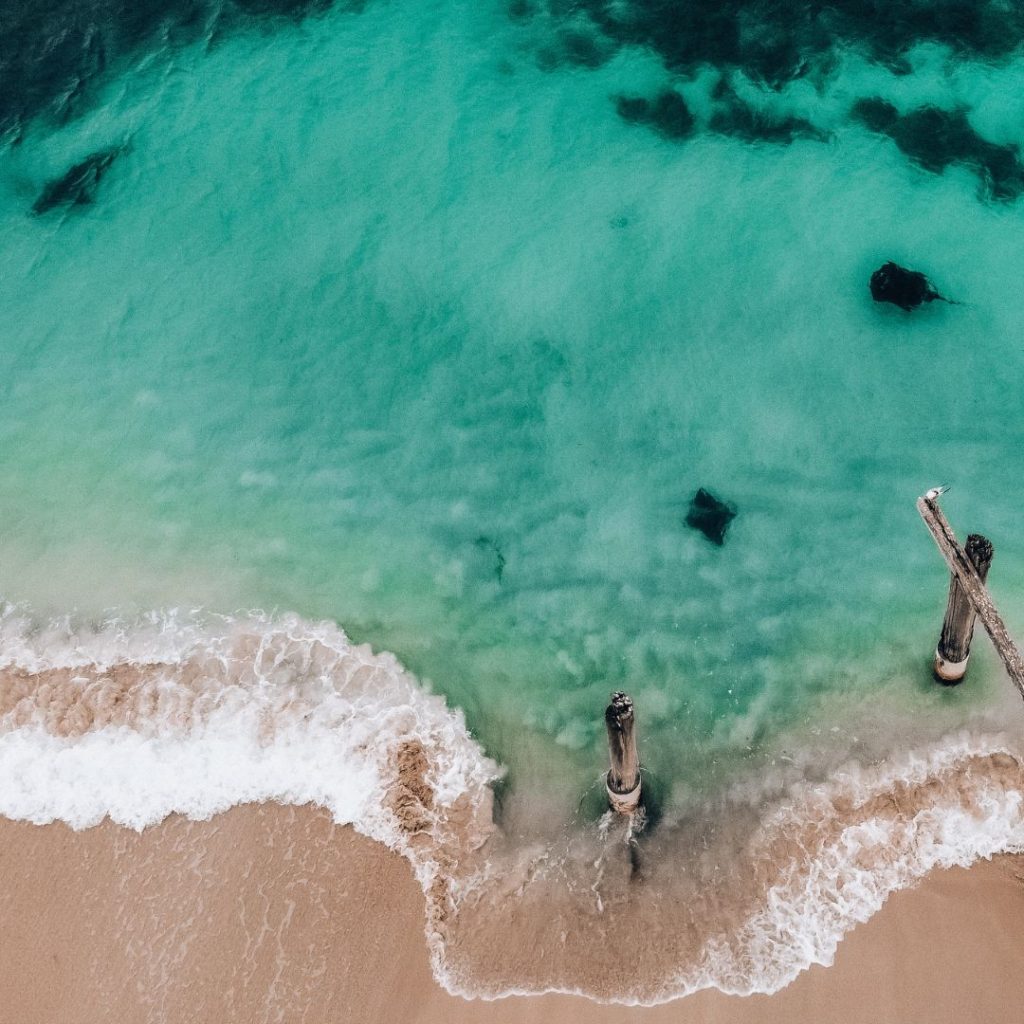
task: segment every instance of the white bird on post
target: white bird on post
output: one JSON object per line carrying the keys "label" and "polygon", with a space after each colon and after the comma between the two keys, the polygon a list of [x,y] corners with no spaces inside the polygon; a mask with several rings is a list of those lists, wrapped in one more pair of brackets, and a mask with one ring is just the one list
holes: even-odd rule
{"label": "white bird on post", "polygon": [[927,501],[935,501],[943,494],[949,490],[949,485],[941,485],[941,486],[929,489],[924,496]]}

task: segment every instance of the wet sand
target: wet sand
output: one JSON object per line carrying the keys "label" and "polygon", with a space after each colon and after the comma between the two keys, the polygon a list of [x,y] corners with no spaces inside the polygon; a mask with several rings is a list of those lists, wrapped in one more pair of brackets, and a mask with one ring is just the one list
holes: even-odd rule
{"label": "wet sand", "polygon": [[740,998],[707,991],[655,1008],[604,1006],[573,996],[515,997],[492,1002],[468,1001],[447,995],[432,979],[423,932],[423,898],[405,861],[317,810],[264,805],[237,807],[204,823],[174,817],[139,834],[107,823],[78,833],[62,825],[39,826],[0,819],[0,1024],[119,1024],[211,1022],[474,1024],[583,1024],[727,1022],[731,1024],[963,1024],[970,1021],[1019,1019],[1024,989],[1024,859],[1008,857],[935,874],[914,890],[897,893],[876,917],[855,929],[841,945],[832,968],[814,967],[777,995]]}

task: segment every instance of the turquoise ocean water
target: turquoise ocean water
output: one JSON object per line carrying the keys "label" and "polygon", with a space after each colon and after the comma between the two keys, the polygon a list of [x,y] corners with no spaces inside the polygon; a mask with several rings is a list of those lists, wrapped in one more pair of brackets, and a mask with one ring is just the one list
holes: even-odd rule
{"label": "turquoise ocean water", "polygon": [[[535,829],[530,800],[544,800],[545,827],[570,821],[604,765],[603,705],[614,688],[636,699],[643,760],[674,813],[789,764],[792,782],[822,777],[853,755],[869,763],[983,720],[1019,733],[1008,683],[980,640],[967,687],[944,691],[930,683],[930,663],[944,604],[947,573],[913,506],[927,486],[951,483],[944,505],[957,530],[986,532],[997,548],[990,584],[1013,632],[1024,636],[1024,541],[1019,522],[1024,457],[1021,163],[1024,62],[1015,55],[1016,24],[981,3],[961,6],[974,20],[879,26],[871,37],[843,4],[810,35],[792,24],[757,26],[755,5],[698,6],[680,24],[643,3],[632,9],[375,0],[355,9],[169,8],[127,27],[106,7],[59,74],[44,59],[9,62],[0,165],[0,594],[33,622],[129,620],[155,609],[258,610],[338,622],[352,639],[389,652],[465,717],[471,734],[506,773],[498,809],[510,831]],[[924,271],[957,305],[934,303],[911,314],[872,302],[867,279],[887,259]],[[117,153],[81,202],[33,213],[46,187],[92,153]],[[704,486],[739,509],[721,548],[684,524],[689,500]],[[888,133],[857,112],[877,97],[895,106]],[[43,53],[44,15],[29,10],[16,26]]]}

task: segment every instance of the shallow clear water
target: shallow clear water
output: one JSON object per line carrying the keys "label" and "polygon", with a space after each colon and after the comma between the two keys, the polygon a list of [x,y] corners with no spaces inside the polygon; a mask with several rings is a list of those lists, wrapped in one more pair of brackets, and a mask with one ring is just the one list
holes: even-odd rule
{"label": "shallow clear water", "polygon": [[[488,753],[508,768],[511,793],[545,790],[566,819],[603,765],[602,711],[609,689],[626,688],[637,700],[643,758],[678,805],[784,756],[811,773],[859,752],[870,758],[1004,709],[1007,686],[987,648],[979,647],[968,688],[936,690],[928,668],[945,600],[946,572],[912,504],[929,485],[952,483],[944,505],[959,531],[985,531],[997,548],[990,582],[1013,633],[1024,634],[1024,543],[1017,522],[1024,448],[1020,203],[985,184],[985,147],[1021,145],[1023,63],[1002,43],[993,53],[953,50],[924,34],[891,66],[855,32],[812,71],[758,86],[748,54],[713,67],[714,47],[687,60],[578,15],[463,3],[389,1],[289,18],[212,8],[188,26],[126,36],[80,97],[56,87],[9,118],[0,161],[0,473],[0,592],[44,617],[73,612],[81,619],[173,606],[280,609],[339,622],[353,638],[391,652],[458,708]],[[881,95],[906,113],[930,104],[967,111],[977,149],[939,167],[850,115],[856,101]],[[888,258],[922,270],[959,306],[936,303],[910,314],[871,302],[867,277]],[[45,186],[89,153],[119,150],[88,204],[31,212]],[[617,96],[655,96],[673,87],[697,119],[684,139],[620,115]],[[722,548],[684,524],[690,497],[702,486],[739,508]],[[755,109],[776,112],[754,140],[722,114],[732,102],[722,80]],[[805,119],[792,139],[763,129],[784,115]]]}
{"label": "shallow clear water", "polygon": [[[766,100],[808,114],[830,137],[757,145],[702,131],[682,145],[617,116],[612,96],[661,88],[667,76],[651,53],[626,47],[601,68],[539,67],[544,31],[517,27],[498,6],[389,4],[233,33],[215,45],[162,48],[112,76],[95,105],[62,128],[38,118],[3,155],[3,449],[6,595],[61,609],[188,604],[283,607],[337,619],[355,636],[392,650],[469,712],[471,725],[512,764],[523,723],[570,750],[599,750],[601,701],[612,686],[636,692],[652,763],[683,757],[666,744],[751,743],[806,713],[811,699],[830,692],[893,685],[928,703],[919,690],[943,599],[943,570],[911,502],[929,484],[950,481],[953,522],[991,533],[999,551],[993,586],[1018,575],[1024,553],[1013,528],[1024,449],[1015,383],[1021,371],[1016,205],[978,201],[978,179],[966,168],[930,174],[844,116],[849,100],[873,94],[950,103],[978,94],[999,139],[1015,124],[1019,70],[956,66],[926,46],[909,81],[851,55],[818,95],[802,80]],[[865,280],[888,257],[923,268],[964,306],[931,306],[912,315],[871,303]],[[29,214],[39,188],[89,151],[124,145],[90,205]],[[721,550],[683,524],[690,497],[702,485],[736,503],[740,511]],[[707,71],[682,90],[708,107]],[[1024,601],[1008,590],[1008,613],[1024,622]]]}

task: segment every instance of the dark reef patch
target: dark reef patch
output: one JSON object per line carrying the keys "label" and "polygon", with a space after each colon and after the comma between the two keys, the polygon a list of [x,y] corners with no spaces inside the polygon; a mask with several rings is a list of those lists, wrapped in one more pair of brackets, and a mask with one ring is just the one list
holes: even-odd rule
{"label": "dark reef patch", "polygon": [[35,214],[39,215],[60,207],[91,204],[94,200],[96,191],[102,178],[120,152],[114,148],[92,154],[73,166],[58,178],[51,181],[46,185],[33,205],[32,210]]}
{"label": "dark reef patch", "polygon": [[507,7],[507,13],[510,20],[518,22],[527,21],[536,11],[535,5],[529,0],[508,0]]}
{"label": "dark reef patch", "polygon": [[[226,31],[252,24],[254,19],[276,18],[298,19],[333,6],[328,0],[107,0],[7,0],[0,4],[0,140],[17,140],[26,123],[39,116],[61,125],[86,109],[104,75],[125,58],[147,48],[159,49],[217,37]],[[344,3],[346,7],[358,8],[358,3]]]}
{"label": "dark reef patch", "polygon": [[745,102],[724,78],[715,89],[713,97],[716,101],[716,108],[709,122],[709,128],[713,131],[751,142],[764,142],[778,144],[790,144],[795,138],[802,137],[823,140],[828,136],[806,119],[794,116],[773,114],[770,110],[756,108]]}
{"label": "dark reef patch", "polygon": [[1024,5],[1000,0],[886,0],[832,0],[828,3],[789,3],[770,0],[584,0],[571,4],[564,0],[548,0],[548,12],[556,19],[584,11],[608,37],[623,45],[645,45],[656,51],[670,71],[689,74],[708,64],[721,69],[737,68],[773,88],[832,64],[837,47],[855,47],[873,59],[898,71],[905,68],[904,54],[917,43],[934,42],[948,46],[955,56],[965,59],[997,60],[1012,55],[1024,38]]}
{"label": "dark reef patch", "polygon": [[708,540],[719,546],[724,545],[726,533],[730,523],[737,516],[737,510],[732,504],[719,499],[704,488],[699,488],[692,499],[685,521],[687,525],[701,532]]}
{"label": "dark reef patch", "polygon": [[[752,142],[790,144],[797,136],[821,140],[828,135],[805,118],[781,114],[749,104],[740,97],[732,86],[723,78],[713,92],[714,110],[706,126],[711,131]],[[621,95],[614,98],[619,116],[628,123],[650,127],[666,138],[680,141],[691,137],[697,129],[697,123],[684,98],[673,89],[664,89],[653,99],[637,96]]]}
{"label": "dark reef patch", "polygon": [[[540,47],[537,53],[537,63],[544,71],[552,71],[564,66],[573,66],[594,69],[604,64],[614,54],[614,46],[607,38],[593,28],[589,23],[585,21],[576,26],[562,28],[553,35],[549,42]],[[510,8],[510,16],[515,20],[519,19]]]}
{"label": "dark reef patch", "polygon": [[616,96],[616,108],[620,117],[629,123],[649,126],[668,139],[683,140],[691,136],[695,128],[695,118],[681,95],[673,90],[661,91],[653,100],[634,96]]}
{"label": "dark reef patch", "polygon": [[1016,199],[1024,190],[1024,169],[1017,146],[994,144],[980,136],[969,123],[966,110],[962,107],[946,110],[931,105],[919,107],[902,116],[894,105],[880,98],[869,98],[858,101],[851,110],[853,118],[873,131],[888,136],[906,156],[919,166],[933,173],[940,173],[952,164],[959,164],[974,170],[981,179],[984,192],[993,199],[1004,201]]}
{"label": "dark reef patch", "polygon": [[476,549],[483,554],[493,559],[493,576],[499,584],[503,582],[503,578],[506,562],[505,557],[499,544],[491,538],[485,535],[480,535],[474,542]]}
{"label": "dark reef patch", "polygon": [[332,5],[331,0],[232,0],[238,9],[250,15],[257,17],[282,17],[292,19],[300,19],[312,14],[328,10]]}
{"label": "dark reef patch", "polygon": [[595,32],[574,29],[563,32],[560,37],[561,49],[567,63],[590,68],[597,68],[606,62],[611,55],[610,48],[605,40]]}

